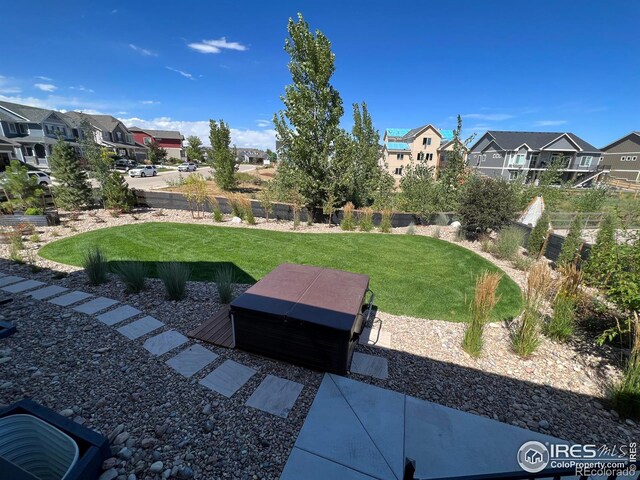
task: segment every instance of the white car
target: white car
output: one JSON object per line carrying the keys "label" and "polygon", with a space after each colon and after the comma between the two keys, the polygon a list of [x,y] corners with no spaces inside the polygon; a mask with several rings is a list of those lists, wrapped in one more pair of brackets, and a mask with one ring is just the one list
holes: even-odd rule
{"label": "white car", "polygon": [[133,177],[140,176],[138,177],[156,176],[158,171],[154,165],[142,165],[142,166],[130,169],[128,173],[130,177]]}
{"label": "white car", "polygon": [[178,171],[181,172],[187,172],[196,171],[197,167],[196,163],[186,162],[180,165],[179,164]]}
{"label": "white car", "polygon": [[38,185],[43,186],[48,186],[52,185],[52,181],[50,176],[47,174],[43,172],[37,171],[28,171],[27,174],[30,178],[36,178],[37,180]]}

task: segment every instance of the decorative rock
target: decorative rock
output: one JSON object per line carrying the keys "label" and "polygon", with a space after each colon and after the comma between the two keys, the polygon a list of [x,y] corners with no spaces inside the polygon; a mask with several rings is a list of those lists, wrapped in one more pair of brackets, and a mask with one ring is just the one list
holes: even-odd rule
{"label": "decorative rock", "polygon": [[549,427],[550,426],[548,421],[544,420],[540,420],[538,423],[538,426],[543,429],[548,429]]}
{"label": "decorative rock", "polygon": [[103,470],[108,470],[115,467],[118,463],[119,462],[117,458],[115,457],[110,457],[103,462],[102,467]]}
{"label": "decorative rock", "polygon": [[459,229],[461,227],[461,223],[459,221],[455,221],[450,224],[450,227],[457,229]]}
{"label": "decorative rock", "polygon": [[116,445],[122,444],[127,441],[130,435],[128,432],[122,432],[114,439],[113,443]]}
{"label": "decorative rock", "polygon": [[2,357],[4,358],[0,358],[0,364],[3,364],[8,362],[12,360],[10,359],[13,357]]}
{"label": "decorative rock", "polygon": [[156,462],[155,462],[150,466],[149,471],[152,473],[158,473],[162,471],[164,466],[162,461],[158,461]]}
{"label": "decorative rock", "polygon": [[71,409],[65,409],[59,412],[60,414],[61,415],[65,417],[70,417],[74,415],[74,411]]}
{"label": "decorative rock", "polygon": [[[111,443],[113,443],[114,439],[121,433],[124,431],[124,424],[118,424],[120,425],[116,426],[114,430],[109,434],[108,438]],[[100,404],[100,399],[96,405],[97,407],[99,402]],[[104,404],[99,405],[103,407]],[[106,405],[106,401],[105,399],[105,403]]]}
{"label": "decorative rock", "polygon": [[235,216],[231,219],[230,223],[235,224],[240,224],[242,223],[242,219],[236,216]]}
{"label": "decorative rock", "polygon": [[112,468],[102,473],[98,480],[111,480],[115,479],[118,475],[118,471],[114,468]]}
{"label": "decorative rock", "polygon": [[210,415],[211,413],[211,404],[206,404],[203,408],[202,413],[206,415]]}
{"label": "decorative rock", "polygon": [[178,479],[183,479],[183,480],[192,478],[194,475],[194,473],[192,469],[188,467],[184,466],[180,466],[177,471],[176,476]]}
{"label": "decorative rock", "polygon": [[153,447],[156,443],[156,440],[153,438],[147,437],[142,440],[140,444],[142,448],[146,448],[145,449]]}
{"label": "decorative rock", "polygon": [[118,453],[118,457],[119,457],[125,460],[129,460],[133,455],[133,452],[127,447],[123,447]]}

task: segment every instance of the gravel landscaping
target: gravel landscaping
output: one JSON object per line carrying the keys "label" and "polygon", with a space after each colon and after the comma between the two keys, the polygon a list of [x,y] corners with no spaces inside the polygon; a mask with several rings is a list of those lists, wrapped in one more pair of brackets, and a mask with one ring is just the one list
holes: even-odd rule
{"label": "gravel landscaping", "polygon": [[[166,301],[160,280],[147,279],[147,290],[139,294],[125,294],[123,285],[114,275],[106,285],[87,286],[82,270],[39,258],[34,261],[44,270],[34,273],[29,266],[10,262],[8,245],[0,244],[0,271],[118,300],[166,323],[166,327],[132,341],[93,317],[18,294],[3,294],[15,300],[1,307],[0,320],[16,321],[19,333],[0,341],[0,406],[28,397],[110,437],[114,456],[105,463],[105,478],[189,478],[278,479],[322,378],[321,373],[235,350],[205,345],[221,357],[187,380],[165,364],[171,353],[155,358],[142,347],[144,340],[163,330],[174,329],[185,334],[209,318],[219,307],[214,283],[189,282],[186,299],[178,302]],[[524,361],[510,351],[507,325],[495,323],[486,327],[484,354],[477,360],[469,358],[460,348],[464,324],[377,313],[385,331],[391,334],[391,349],[359,346],[358,351],[388,358],[390,376],[385,381],[352,373],[351,378],[580,443],[618,445],[640,438],[640,427],[607,408],[606,387],[619,376],[620,352],[579,341],[561,345],[545,339],[532,359]],[[100,222],[86,213],[64,226],[40,228],[40,242],[24,242],[33,250],[56,239],[99,228],[146,221],[199,222],[211,224],[212,220],[193,220],[188,212],[166,210],[162,216],[150,211],[114,218],[100,211]],[[305,385],[286,420],[244,405],[267,375],[273,375]],[[258,371],[232,398],[222,397],[197,383],[226,359],[234,360]],[[525,274],[479,250],[476,242],[455,242],[494,262],[521,286]],[[291,223],[258,221],[257,225],[236,227],[291,230]],[[324,225],[300,226],[300,232],[342,232]],[[455,234],[450,228],[440,227],[441,239],[453,240]],[[416,227],[416,235],[432,235],[436,227]],[[407,228],[398,228],[393,234],[405,234]],[[248,286],[236,285],[237,295]]]}

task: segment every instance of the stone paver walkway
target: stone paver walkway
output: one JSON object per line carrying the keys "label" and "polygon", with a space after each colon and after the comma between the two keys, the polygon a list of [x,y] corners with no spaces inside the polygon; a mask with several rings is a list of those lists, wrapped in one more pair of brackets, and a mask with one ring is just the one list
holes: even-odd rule
{"label": "stone paver walkway", "polygon": [[184,350],[175,356],[166,361],[165,363],[185,377],[190,377],[216,360],[220,356],[199,344],[194,344],[194,345]]}
{"label": "stone paver walkway", "polygon": [[88,314],[94,314],[101,311],[106,309],[120,302],[104,297],[99,297],[97,298],[73,308],[77,312]]}
{"label": "stone paver walkway", "polygon": [[28,280],[13,284],[3,287],[2,290],[9,293],[19,293],[24,291],[33,289],[40,286],[44,285],[44,283],[39,281],[31,280]]}
{"label": "stone paver walkway", "polygon": [[228,360],[200,381],[200,384],[227,397],[233,396],[257,371],[232,360]]}
{"label": "stone paver walkway", "polygon": [[107,325],[111,326],[142,313],[141,311],[133,307],[128,305],[124,305],[115,309],[102,314],[97,316],[97,319]]}
{"label": "stone paver walkway", "polygon": [[143,347],[152,354],[156,356],[160,356],[189,341],[188,338],[175,330],[171,330],[161,333],[144,341]]}
{"label": "stone paver walkway", "polygon": [[74,304],[92,297],[94,295],[84,292],[79,291],[75,291],[49,300],[49,302],[56,305],[65,307]]}
{"label": "stone paver walkway", "polygon": [[50,298],[64,292],[68,291],[68,288],[63,287],[54,285],[51,285],[28,293],[26,294],[36,300],[41,300],[45,299]]}
{"label": "stone paver walkway", "polygon": [[150,316],[147,316],[116,329],[120,333],[132,340],[141,337],[165,325],[164,323]]}
{"label": "stone paver walkway", "polygon": [[246,402],[247,405],[286,419],[288,415],[303,388],[302,384],[270,375],[267,376]]}
{"label": "stone paver walkway", "polygon": [[358,352],[354,352],[351,365],[351,372],[374,377],[380,379],[388,379],[388,362],[386,358],[362,353]]}
{"label": "stone paver walkway", "polygon": [[8,275],[1,278],[0,279],[0,287],[1,287],[22,281],[26,280],[25,278],[16,276],[10,276]]}

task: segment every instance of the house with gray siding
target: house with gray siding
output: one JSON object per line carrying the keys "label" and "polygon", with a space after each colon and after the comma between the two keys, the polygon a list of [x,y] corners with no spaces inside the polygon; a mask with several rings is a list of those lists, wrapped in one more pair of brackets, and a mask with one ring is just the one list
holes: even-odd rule
{"label": "house with gray siding", "polygon": [[77,140],[81,134],[74,123],[62,113],[51,110],[0,101],[0,163],[5,164],[12,159],[16,159],[43,169],[49,169],[49,158],[54,144],[61,138],[70,143],[79,151]]}
{"label": "house with gray siding", "polygon": [[605,146],[601,149],[603,153],[603,166],[610,170],[609,176],[612,178],[630,181],[640,184],[640,131],[634,131],[619,139]]}
{"label": "house with gray siding", "polygon": [[528,132],[506,131],[487,131],[470,148],[467,158],[469,166],[486,176],[511,180],[519,180],[531,183],[536,182],[542,172],[546,170],[551,163],[557,160],[562,162],[562,181],[580,182],[598,179],[607,172],[602,163],[602,152],[598,149],[573,133],[567,132]]}

